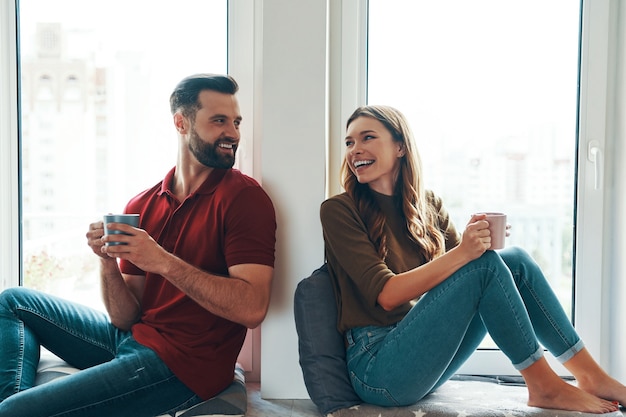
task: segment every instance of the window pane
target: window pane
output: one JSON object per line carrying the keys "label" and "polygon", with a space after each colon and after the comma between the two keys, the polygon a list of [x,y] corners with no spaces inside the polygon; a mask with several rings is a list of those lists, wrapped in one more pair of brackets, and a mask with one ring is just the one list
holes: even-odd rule
{"label": "window pane", "polygon": [[518,245],[528,250],[542,267],[569,314],[572,303],[573,224],[575,177],[578,57],[580,3],[569,0],[540,1],[456,0],[443,2],[415,0],[369,0],[368,71],[368,102],[396,106],[409,118],[424,164],[426,185],[442,197],[458,229],[463,230],[472,213],[480,211],[504,211],[513,229],[506,246]]}
{"label": "window pane", "polygon": [[201,72],[225,73],[227,69],[227,0],[179,0],[175,2],[156,2],[147,0],[88,2],[77,0],[20,0],[20,9],[21,131],[22,165],[21,170],[22,208],[23,284],[98,307],[100,306],[97,257],[87,247],[85,235],[89,224],[108,212],[121,212],[129,198],[158,182],[175,163],[177,141],[169,108],[169,95],[177,82],[186,75]]}

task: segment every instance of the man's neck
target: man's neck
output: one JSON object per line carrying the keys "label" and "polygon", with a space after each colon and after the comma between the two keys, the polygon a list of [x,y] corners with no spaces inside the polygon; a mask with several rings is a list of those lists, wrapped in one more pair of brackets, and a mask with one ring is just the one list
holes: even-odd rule
{"label": "man's neck", "polygon": [[176,197],[180,202],[184,201],[188,196],[192,194],[204,183],[214,169],[204,166],[199,167],[188,164],[182,167],[178,165],[176,167],[171,186],[172,191]]}

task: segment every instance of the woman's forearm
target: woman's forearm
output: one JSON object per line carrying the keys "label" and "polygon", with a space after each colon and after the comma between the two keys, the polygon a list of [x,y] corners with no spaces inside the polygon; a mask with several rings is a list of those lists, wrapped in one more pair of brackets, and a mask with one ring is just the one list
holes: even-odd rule
{"label": "woman's forearm", "polygon": [[446,279],[455,272],[473,259],[466,254],[459,246],[457,246],[441,256],[431,261],[416,268],[396,275],[387,281],[378,297],[378,302],[381,307],[388,311],[395,309],[399,306],[419,297]]}

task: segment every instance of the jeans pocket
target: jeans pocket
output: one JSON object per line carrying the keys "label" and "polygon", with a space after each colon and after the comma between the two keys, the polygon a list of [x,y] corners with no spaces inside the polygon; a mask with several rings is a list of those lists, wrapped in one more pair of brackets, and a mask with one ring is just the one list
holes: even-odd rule
{"label": "jeans pocket", "polygon": [[360,398],[367,403],[385,407],[390,407],[401,406],[390,393],[387,389],[378,387],[371,386],[361,380],[354,372],[350,372],[351,381],[355,391]]}
{"label": "jeans pocket", "polygon": [[364,348],[369,351],[375,351],[380,342],[382,342],[393,328],[395,328],[395,325],[381,327],[377,326],[369,326],[362,328],[360,339]]}
{"label": "jeans pocket", "polygon": [[347,338],[350,342],[346,352],[346,357],[349,368],[353,366],[359,367],[368,362],[375,357],[379,347],[389,332],[396,325],[383,327],[377,326],[366,326],[349,330],[350,334]]}

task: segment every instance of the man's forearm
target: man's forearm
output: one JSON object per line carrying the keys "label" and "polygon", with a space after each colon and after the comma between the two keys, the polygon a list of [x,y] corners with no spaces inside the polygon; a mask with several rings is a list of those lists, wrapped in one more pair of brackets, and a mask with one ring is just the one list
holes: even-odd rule
{"label": "man's forearm", "polygon": [[231,268],[231,276],[220,276],[203,271],[172,255],[167,262],[167,266],[162,272],[162,276],[167,279],[203,307],[215,314],[250,328],[257,327],[264,318],[268,308],[273,272],[273,268],[262,265],[238,265]]}
{"label": "man's forearm", "polygon": [[140,318],[140,305],[138,300],[130,290],[126,284],[115,259],[101,259],[100,272],[101,290],[104,304],[106,308],[112,323],[117,327],[123,330],[127,330]]}

